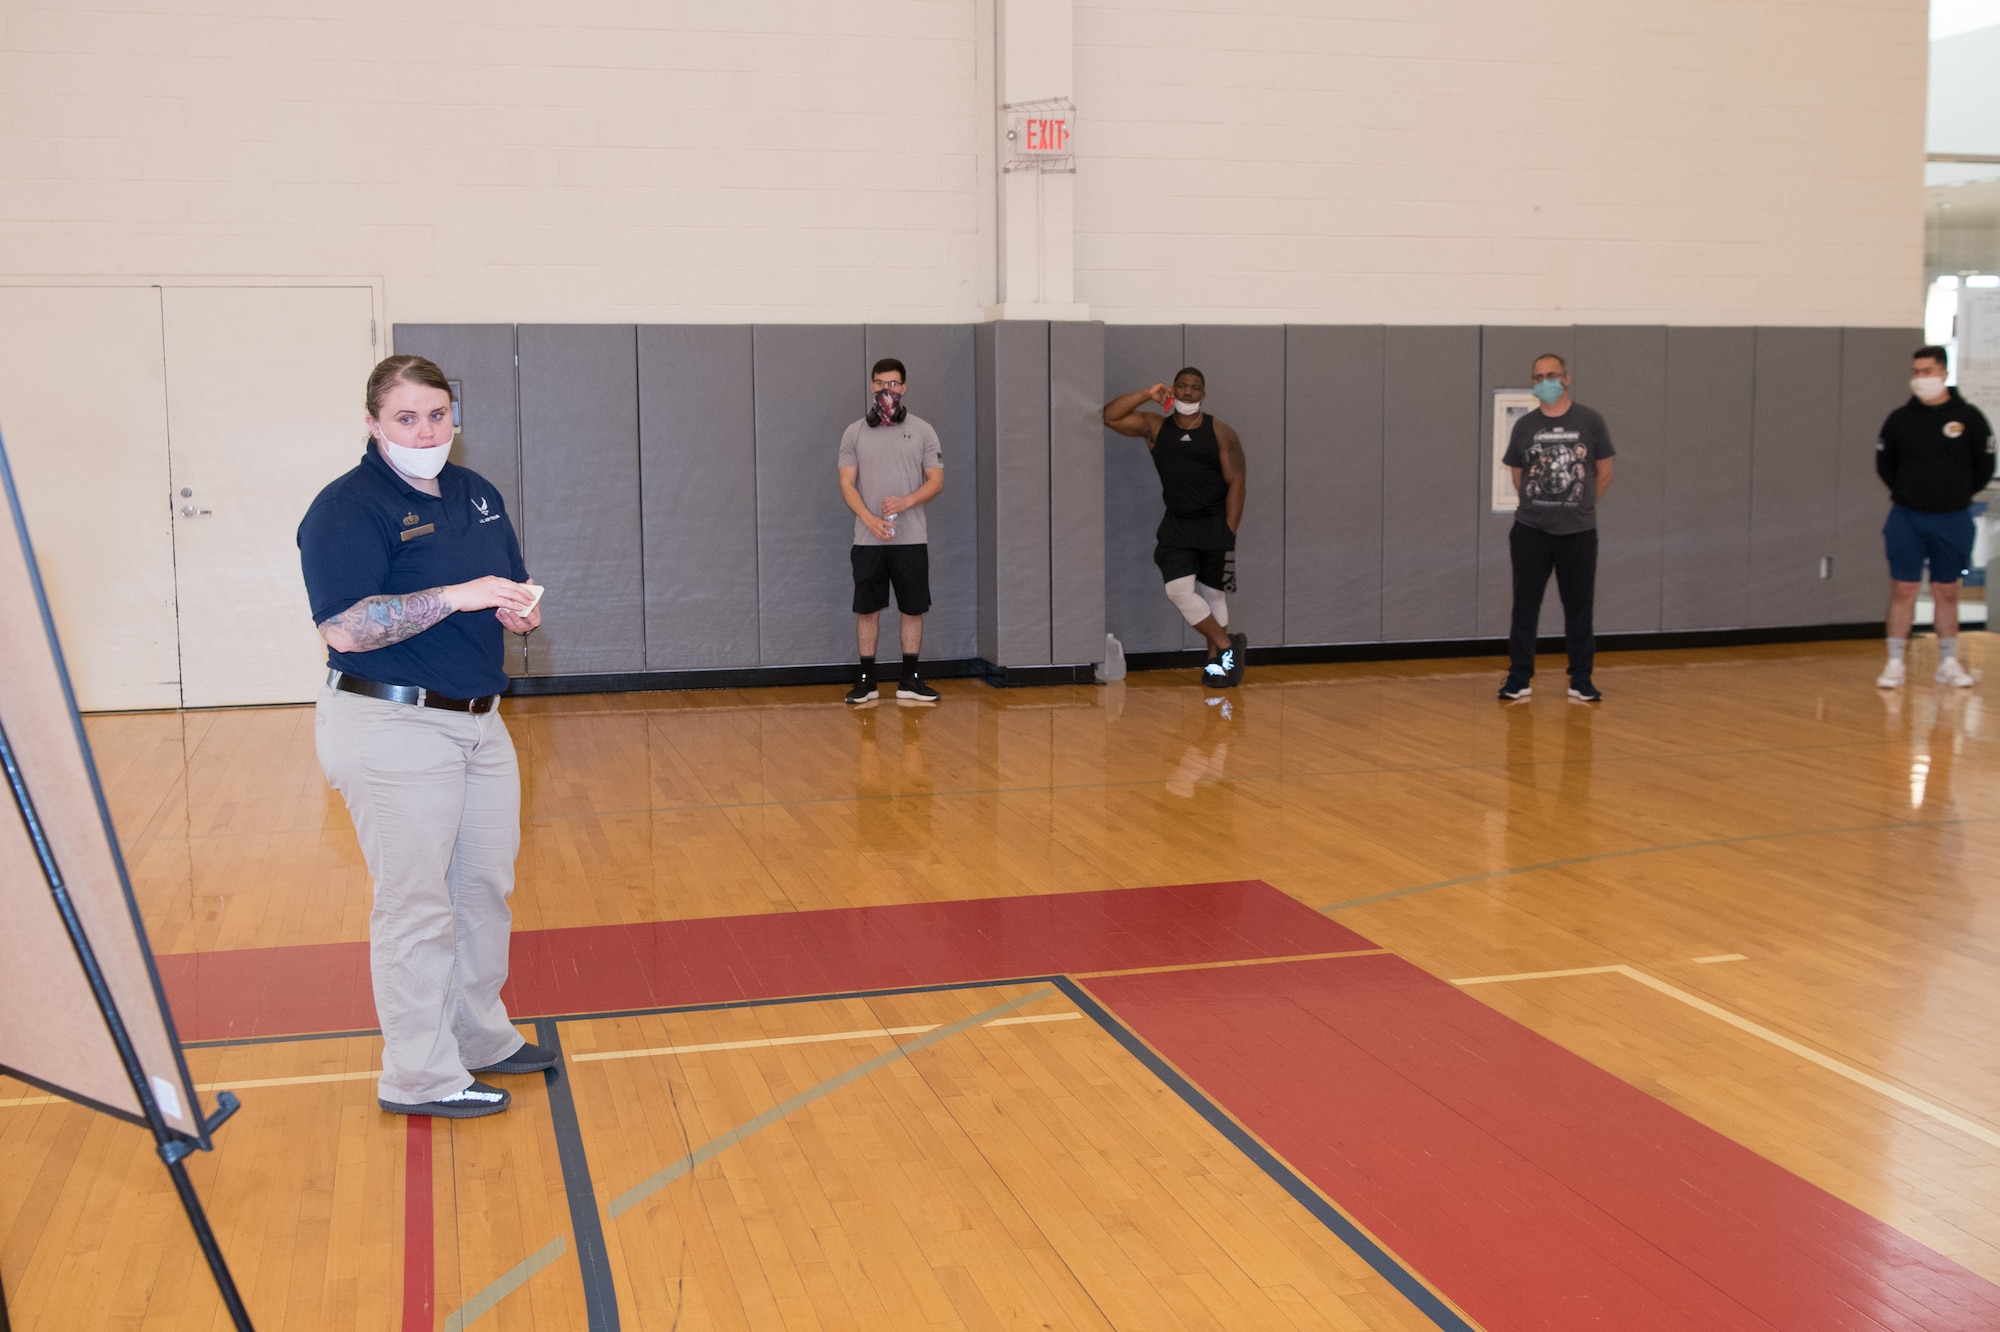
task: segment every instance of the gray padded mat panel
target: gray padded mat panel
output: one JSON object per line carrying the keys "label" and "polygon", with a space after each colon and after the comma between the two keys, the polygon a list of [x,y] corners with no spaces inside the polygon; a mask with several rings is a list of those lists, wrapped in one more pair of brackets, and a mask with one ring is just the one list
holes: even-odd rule
{"label": "gray padded mat panel", "polygon": [[[1544,353],[1555,353],[1574,364],[1574,339],[1572,327],[1487,326],[1481,330],[1481,377],[1479,394],[1481,459],[1478,487],[1477,632],[1482,637],[1505,637],[1510,630],[1512,598],[1512,571],[1509,536],[1515,520],[1514,513],[1493,513],[1490,500],[1491,394],[1496,389],[1525,389],[1531,384],[1533,359]],[[1560,633],[1563,619],[1553,577],[1544,592],[1539,633]],[[1577,401],[1589,402],[1583,383],[1576,382]]]}
{"label": "gray padded mat panel", "polygon": [[1101,323],[1053,322],[1048,333],[1051,392],[1050,451],[1050,594],[1051,660],[1058,665],[1090,663],[1103,660],[1105,631],[1104,455],[1101,414],[1104,373],[1104,327]]}
{"label": "gray padded mat panel", "polygon": [[1751,441],[1755,388],[1753,371],[1756,335],[1752,328],[1672,328],[1668,329],[1668,453],[1675,462],[1664,473],[1662,492],[1662,629],[1668,631],[1746,626],[1743,590],[1748,571]]}
{"label": "gray padded mat panel", "polygon": [[855,661],[851,551],[854,518],[841,499],[838,484],[838,451],[842,432],[866,411],[867,385],[863,330],[859,325],[757,325],[753,331],[755,408],[760,662],[764,665],[820,664]]}
{"label": "gray padded mat panel", "polygon": [[1827,623],[1833,601],[1830,583],[1819,576],[1822,558],[1835,554],[1841,340],[1838,328],[1761,328],[1756,331],[1748,574],[1743,596],[1746,622],[1760,626]]}
{"label": "gray padded mat panel", "polygon": [[[923,654],[928,659],[960,659],[976,656],[977,582],[977,470],[975,464],[975,375],[972,325],[866,325],[862,375],[879,359],[890,356],[902,361],[910,375],[905,403],[909,411],[932,424],[940,439],[946,482],[944,491],[928,506],[927,523],[933,605],[925,620]],[[900,626],[893,606],[882,615],[883,642],[894,642]]]}
{"label": "gray padded mat panel", "polygon": [[637,346],[646,608],[646,668],[653,671],[750,667],[759,664],[758,562],[752,329],[746,325],[639,326]]}
{"label": "gray padded mat panel", "polygon": [[546,587],[542,627],[527,639],[527,666],[531,675],[637,671],[644,668],[645,652],[635,327],[628,325],[523,325],[518,328],[524,551],[529,572]]}
{"label": "gray padded mat panel", "polygon": [[991,436],[980,441],[986,453],[981,476],[982,575],[990,552],[993,575],[991,634],[982,633],[980,656],[997,665],[1033,665],[1050,663],[1050,425],[1049,324],[1042,321],[1002,321],[991,325],[990,360],[980,362],[980,376],[993,385]]}
{"label": "gray padded mat panel", "polygon": [[[1244,516],[1238,532],[1235,563],[1238,590],[1228,596],[1232,631],[1248,633],[1252,645],[1278,644],[1286,642],[1284,621],[1285,531],[1286,333],[1284,326],[1190,325],[1183,330],[1185,360],[1203,371],[1216,402],[1215,414],[1237,431],[1245,451],[1248,479]],[[1191,648],[1204,645],[1191,627],[1184,631],[1184,643]]]}
{"label": "gray padded mat panel", "polygon": [[974,325],[975,391],[975,465],[977,516],[977,560],[976,655],[990,662],[997,660],[999,639],[997,538],[993,497],[997,480],[996,454],[998,397],[994,378],[997,338],[994,323]]}
{"label": "gray padded mat panel", "polygon": [[[1182,647],[1185,621],[1163,594],[1160,574],[1152,559],[1157,530],[1164,513],[1160,484],[1145,442],[1101,430],[1105,451],[1105,590],[1107,631],[1117,636],[1126,652],[1176,651]],[[1185,362],[1183,330],[1180,325],[1115,325],[1106,327],[1103,401],[1160,382],[1169,382]]]}
{"label": "gray padded mat panel", "polygon": [[1604,416],[1616,451],[1613,487],[1603,499],[1599,513],[1600,546],[1594,623],[1599,633],[1659,631],[1660,625],[1660,578],[1661,488],[1668,461],[1665,448],[1667,333],[1664,326],[1587,326],[1574,329],[1573,391]]}
{"label": "gray padded mat panel", "polygon": [[1477,327],[1391,326],[1385,330],[1385,390],[1383,634],[1389,640],[1460,639],[1476,634],[1476,560],[1485,454],[1480,396],[1480,331]]}
{"label": "gray padded mat panel", "polygon": [[[518,534],[524,535],[520,477],[520,445],[515,357],[515,330],[513,324],[397,324],[393,331],[396,353],[422,355],[434,361],[461,389],[461,432],[451,460],[482,474],[499,492]],[[509,634],[505,641],[505,667],[511,675],[525,672],[526,639]]]}
{"label": "gray padded mat panel", "polygon": [[1381,326],[1293,326],[1286,329],[1285,534],[1285,630],[1287,643],[1304,644],[1375,641],[1382,637],[1381,605],[1384,330]]}
{"label": "gray padded mat panel", "polygon": [[1908,400],[1912,352],[1925,341],[1921,330],[1911,329],[1843,329],[1840,410],[1836,456],[1837,487],[1833,577],[1828,610],[1831,623],[1879,622],[1884,617],[1889,580],[1881,531],[1890,506],[1887,490],[1875,472],[1875,447],[1883,421],[1893,409]]}

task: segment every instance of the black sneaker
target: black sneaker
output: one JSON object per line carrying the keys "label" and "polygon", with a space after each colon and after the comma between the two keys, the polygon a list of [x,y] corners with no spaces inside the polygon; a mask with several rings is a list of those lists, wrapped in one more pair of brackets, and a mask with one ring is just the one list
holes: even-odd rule
{"label": "black sneaker", "polygon": [[1226,653],[1210,660],[1203,667],[1201,679],[1204,685],[1211,688],[1227,687],[1228,683],[1228,669],[1224,663],[1223,657]]}
{"label": "black sneaker", "polygon": [[480,1117],[499,1113],[507,1109],[511,1102],[511,1093],[475,1080],[467,1088],[437,1100],[413,1104],[395,1103],[378,1099],[379,1108],[390,1113],[460,1119]]}
{"label": "black sneaker", "polygon": [[1247,635],[1239,633],[1230,635],[1231,649],[1234,661],[1228,671],[1229,677],[1227,682],[1231,687],[1240,684],[1247,666]]}
{"label": "black sneaker", "polygon": [[1602,693],[1586,678],[1581,680],[1572,679],[1566,695],[1571,699],[1588,703],[1602,702]]}
{"label": "black sneaker", "polygon": [[1532,691],[1530,683],[1516,680],[1510,677],[1501,687],[1498,693],[1499,700],[1510,702],[1528,699]]}
{"label": "black sneaker", "polygon": [[510,1056],[494,1064],[469,1070],[473,1074],[524,1074],[542,1072],[554,1067],[559,1057],[555,1051],[532,1043],[525,1043]]}
{"label": "black sneaker", "polygon": [[910,675],[900,680],[896,693],[897,699],[931,703],[938,702],[940,693],[918,676]]}
{"label": "black sneaker", "polygon": [[845,702],[849,704],[859,704],[874,701],[878,696],[876,683],[864,674],[846,693]]}

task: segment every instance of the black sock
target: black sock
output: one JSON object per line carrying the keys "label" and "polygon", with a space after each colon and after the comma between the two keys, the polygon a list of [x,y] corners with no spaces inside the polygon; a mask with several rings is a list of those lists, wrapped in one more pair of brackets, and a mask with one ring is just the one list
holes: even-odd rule
{"label": "black sock", "polygon": [[919,671],[919,654],[906,652],[903,656],[902,664],[903,676],[906,680],[917,678]]}
{"label": "black sock", "polygon": [[877,660],[873,654],[861,654],[860,659],[861,678],[865,679],[872,678]]}

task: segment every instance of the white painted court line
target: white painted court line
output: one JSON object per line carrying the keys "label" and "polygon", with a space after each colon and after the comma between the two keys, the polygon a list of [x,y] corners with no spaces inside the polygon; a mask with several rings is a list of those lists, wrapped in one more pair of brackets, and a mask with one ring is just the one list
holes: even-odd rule
{"label": "white painted court line", "polygon": [[1894,1084],[1831,1057],[1771,1029],[1751,1021],[1697,996],[1624,964],[1597,967],[1455,979],[1450,983],[1461,986],[1601,974],[1618,974],[1635,981],[1873,1091],[1991,1146],[2000,1147],[2000,1131],[1926,1100]]}
{"label": "white painted court line", "polygon": [[[792,1037],[661,1047],[624,1051],[587,1052],[567,1055],[568,1062],[586,1062],[865,1040],[930,1033],[942,1024],[873,1029]],[[199,1083],[196,1090],[206,1092],[372,1080],[380,1077],[380,1070]],[[1062,1013],[1000,1018],[981,1025],[1000,1027],[1080,1020],[1085,1016],[1076,1010]],[[0,1099],[0,1109],[66,1103],[66,1098],[45,1095],[11,1099]]]}
{"label": "white painted court line", "polygon": [[1692,961],[1698,964],[1710,964],[1748,960],[1748,956],[1740,953],[1713,955],[1693,958]]}

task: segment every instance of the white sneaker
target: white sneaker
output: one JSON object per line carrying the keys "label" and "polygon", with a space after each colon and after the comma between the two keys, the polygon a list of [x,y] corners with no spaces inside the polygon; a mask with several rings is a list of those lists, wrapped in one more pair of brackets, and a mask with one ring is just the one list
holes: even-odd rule
{"label": "white sneaker", "polygon": [[1906,666],[1903,660],[1890,660],[1876,680],[1877,688],[1890,689],[1899,688],[1906,683]]}
{"label": "white sneaker", "polygon": [[1955,657],[1942,659],[1935,673],[1936,683],[1960,687],[1970,687],[1976,683],[1975,677],[1964,669]]}

